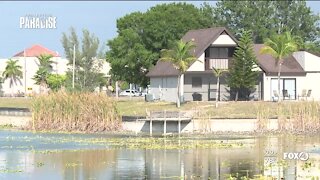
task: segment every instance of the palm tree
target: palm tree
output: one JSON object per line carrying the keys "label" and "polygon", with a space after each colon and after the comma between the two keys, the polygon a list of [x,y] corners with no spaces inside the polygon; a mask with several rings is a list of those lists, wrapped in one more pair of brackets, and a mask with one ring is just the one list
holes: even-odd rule
{"label": "palm tree", "polygon": [[4,81],[8,79],[10,80],[9,85],[11,89],[12,87],[12,95],[13,97],[14,93],[13,87],[15,84],[16,86],[18,81],[21,85],[22,84],[20,79],[22,78],[23,74],[21,68],[22,70],[22,66],[18,65],[18,60],[15,60],[9,59],[5,68],[5,70],[2,75],[4,80]]}
{"label": "palm tree", "polygon": [[49,72],[50,71],[52,70],[52,63],[54,63],[51,58],[54,56],[46,54],[41,54],[41,55],[37,57],[39,61],[39,66],[42,67],[46,68]]}
{"label": "palm tree", "polygon": [[[292,36],[290,32],[285,32],[284,34],[280,34],[272,36],[271,38],[267,38],[264,43],[265,47],[261,48],[260,53],[263,54],[269,54],[273,57],[275,58],[278,68],[278,93],[280,94],[281,89],[280,88],[281,67],[283,63],[284,58],[288,56],[297,50],[297,37]],[[277,101],[280,102],[280,96]]]}
{"label": "palm tree", "polygon": [[216,102],[215,106],[217,109],[218,105],[219,98],[220,92],[220,77],[228,70],[223,69],[219,69],[213,68],[213,72],[214,74],[217,78],[217,82],[216,87],[217,85],[216,98]]}
{"label": "palm tree", "polygon": [[52,70],[52,65],[50,64],[55,63],[50,59],[53,57],[52,55],[42,54],[41,55],[37,57],[39,61],[39,68],[36,73],[36,74],[33,79],[36,81],[36,84],[40,85],[40,94],[42,91],[42,87],[46,87],[48,83],[47,84],[47,79],[49,76]]}
{"label": "palm tree", "polygon": [[168,61],[172,63],[175,68],[181,72],[178,74],[177,85],[177,106],[179,109],[180,105],[180,84],[181,76],[189,67],[196,59],[190,52],[195,46],[192,41],[187,42],[183,42],[182,40],[176,42],[173,48],[169,50],[167,49],[161,51],[161,56],[160,60],[164,61]]}

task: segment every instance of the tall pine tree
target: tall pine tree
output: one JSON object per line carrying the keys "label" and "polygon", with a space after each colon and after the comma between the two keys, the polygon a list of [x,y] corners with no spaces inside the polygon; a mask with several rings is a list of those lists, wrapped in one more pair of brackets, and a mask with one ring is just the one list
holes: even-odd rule
{"label": "tall pine tree", "polygon": [[251,31],[243,31],[242,35],[239,42],[238,41],[238,46],[235,51],[232,64],[229,70],[229,74],[227,79],[228,85],[231,89],[231,90],[235,92],[235,102],[239,98],[248,100],[250,95],[256,84],[258,79],[258,72],[254,70],[257,65],[257,60],[254,53],[253,48],[253,44],[252,35]]}

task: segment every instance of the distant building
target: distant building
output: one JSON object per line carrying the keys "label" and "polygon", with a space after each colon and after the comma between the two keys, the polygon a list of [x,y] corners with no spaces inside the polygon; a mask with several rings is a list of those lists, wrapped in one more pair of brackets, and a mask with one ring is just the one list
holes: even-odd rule
{"label": "distant building", "polygon": [[[5,96],[11,95],[12,93],[17,94],[25,94],[29,95],[30,94],[39,93],[40,89],[39,85],[36,85],[33,78],[37,71],[39,66],[39,61],[37,57],[42,54],[53,55],[52,59],[54,63],[52,65],[53,69],[52,73],[59,74],[61,75],[66,73],[67,69],[72,67],[68,65],[69,60],[60,56],[58,53],[43,46],[39,45],[34,45],[16,54],[12,58],[4,59],[0,59],[0,76],[4,71],[6,66],[9,59],[18,60],[18,64],[22,67],[23,76],[20,80],[16,85],[14,84],[13,88],[10,88],[10,80],[8,79],[3,82],[0,90],[2,95]],[[109,64],[105,61],[101,61],[102,63],[101,72],[105,73],[108,78],[108,73],[110,69]]]}

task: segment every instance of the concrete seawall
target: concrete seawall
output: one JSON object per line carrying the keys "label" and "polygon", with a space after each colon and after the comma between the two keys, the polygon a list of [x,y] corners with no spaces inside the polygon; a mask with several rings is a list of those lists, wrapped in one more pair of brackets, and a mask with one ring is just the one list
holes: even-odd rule
{"label": "concrete seawall", "polygon": [[0,126],[8,125],[12,125],[12,126],[21,128],[22,127],[26,127],[31,120],[31,116],[22,116],[6,115],[0,115]]}
{"label": "concrete seawall", "polygon": [[[189,121],[181,121],[181,129],[180,129],[182,133],[203,132],[253,132],[258,130],[259,124],[257,119],[210,119],[204,120],[198,119],[194,119]],[[17,127],[22,127],[27,126],[31,119],[31,113],[20,113],[22,112],[12,113],[7,115],[3,115],[3,113],[0,113],[0,125],[11,125]],[[127,131],[140,132],[150,132],[150,122],[143,120],[136,120],[133,118],[124,118],[122,124],[123,129]],[[274,130],[278,130],[278,119],[270,119],[266,120],[264,130],[270,131]],[[164,130],[164,122],[158,121],[152,121],[152,131],[156,133],[162,133]],[[178,122],[166,122],[166,133],[175,133],[179,132],[178,127]]]}
{"label": "concrete seawall", "polygon": [[[259,129],[258,119],[217,119],[203,120],[193,119],[195,120],[181,122],[181,133],[202,132],[253,132]],[[146,121],[123,121],[122,125],[124,130],[138,132],[149,132],[150,128],[150,122]],[[278,129],[278,119],[270,119],[265,123],[266,125],[264,130],[270,131]],[[167,122],[166,129],[166,133],[178,133],[178,122]],[[152,132],[164,132],[164,122],[160,122],[154,121],[152,127]]]}

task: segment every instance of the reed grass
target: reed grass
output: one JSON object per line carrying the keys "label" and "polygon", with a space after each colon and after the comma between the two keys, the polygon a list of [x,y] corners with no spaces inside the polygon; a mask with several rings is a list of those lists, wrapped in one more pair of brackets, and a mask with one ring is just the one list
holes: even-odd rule
{"label": "reed grass", "polygon": [[48,130],[69,131],[94,132],[113,131],[118,130],[121,126],[121,120],[116,107],[116,103],[111,97],[107,97],[105,94],[101,94],[78,92],[69,93],[60,91],[47,95],[40,95],[33,98],[31,103],[32,119],[29,128],[38,131]]}
{"label": "reed grass", "polygon": [[259,131],[263,131],[267,130],[268,124],[268,122],[270,118],[270,113],[271,115],[270,111],[271,111],[269,107],[264,103],[260,103],[256,105],[257,117],[257,130]]}
{"label": "reed grass", "polygon": [[266,106],[262,105],[257,107],[257,114],[258,130],[266,130],[266,124],[271,117],[272,116],[276,116],[278,121],[278,131],[282,132],[299,133],[304,133],[306,132],[311,133],[315,133],[320,132],[320,103],[313,101],[303,101],[299,102],[283,102],[279,103],[277,109],[276,114],[272,115],[270,113],[270,109]]}

